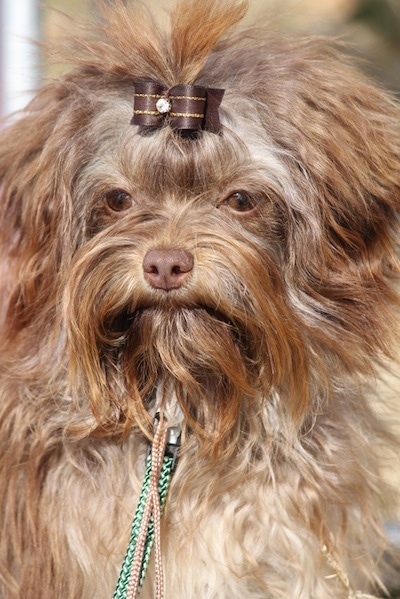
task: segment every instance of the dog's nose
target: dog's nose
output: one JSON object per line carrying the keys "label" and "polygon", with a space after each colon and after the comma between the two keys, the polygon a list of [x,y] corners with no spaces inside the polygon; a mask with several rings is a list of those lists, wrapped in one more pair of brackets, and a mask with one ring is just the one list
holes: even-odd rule
{"label": "dog's nose", "polygon": [[194,265],[194,259],[191,253],[182,249],[152,249],[147,252],[143,260],[143,269],[145,278],[153,288],[168,291],[179,288],[186,282],[189,277]]}

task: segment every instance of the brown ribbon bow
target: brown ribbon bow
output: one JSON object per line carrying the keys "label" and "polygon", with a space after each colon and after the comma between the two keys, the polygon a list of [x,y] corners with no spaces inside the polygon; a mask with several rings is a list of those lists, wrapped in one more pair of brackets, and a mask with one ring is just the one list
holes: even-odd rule
{"label": "brown ribbon bow", "polygon": [[218,133],[221,127],[218,110],[224,94],[224,90],[191,85],[178,85],[166,90],[160,84],[152,82],[135,82],[134,108],[133,117],[131,123],[143,127],[160,127],[166,122],[175,130],[205,130]]}

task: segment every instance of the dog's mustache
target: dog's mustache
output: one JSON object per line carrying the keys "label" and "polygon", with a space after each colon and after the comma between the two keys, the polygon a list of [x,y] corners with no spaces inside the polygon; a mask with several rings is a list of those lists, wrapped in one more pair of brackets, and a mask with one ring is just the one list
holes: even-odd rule
{"label": "dog's mustache", "polygon": [[145,306],[137,306],[135,310],[126,309],[112,319],[105,327],[113,333],[126,333],[132,328],[140,326],[140,320],[143,315],[151,317],[157,314],[161,314],[163,319],[167,320],[171,323],[181,319],[183,313],[190,314],[193,318],[210,320],[226,325],[233,335],[239,338],[244,334],[244,327],[233,321],[230,315],[211,305],[186,302],[180,297],[176,297],[161,298],[161,301],[152,300]]}

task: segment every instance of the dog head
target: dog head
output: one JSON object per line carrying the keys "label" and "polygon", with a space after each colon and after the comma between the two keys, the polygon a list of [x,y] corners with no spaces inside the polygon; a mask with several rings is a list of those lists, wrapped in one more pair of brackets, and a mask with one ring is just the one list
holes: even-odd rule
{"label": "dog head", "polygon": [[[162,399],[176,397],[188,426],[210,451],[233,444],[238,435],[256,430],[261,405],[270,406],[276,420],[288,431],[297,431],[343,381],[371,373],[378,358],[391,353],[394,311],[398,301],[391,284],[398,273],[397,247],[400,197],[400,108],[351,68],[341,54],[321,40],[260,38],[253,32],[226,32],[244,16],[245,4],[207,0],[198,5],[181,0],[170,15],[170,30],[162,33],[142,6],[116,2],[112,10],[106,7],[93,34],[77,38],[69,48],[75,68],[57,81],[48,84],[15,123],[4,132],[0,154],[2,245],[4,260],[4,309],[5,365],[12,370],[16,355],[26,363],[26,376],[33,385],[43,380],[67,400],[70,422],[79,422],[80,434],[125,434],[134,426],[148,432],[157,389],[163,389]],[[145,127],[131,123],[133,96],[142,82],[151,82],[166,90],[181,84],[225,91],[218,113],[221,128],[184,133],[166,119],[159,126]]]}

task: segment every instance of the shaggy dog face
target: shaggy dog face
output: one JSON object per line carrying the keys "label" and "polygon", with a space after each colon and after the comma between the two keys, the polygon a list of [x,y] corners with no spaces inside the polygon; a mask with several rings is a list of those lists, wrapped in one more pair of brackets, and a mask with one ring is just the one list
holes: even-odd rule
{"label": "shaggy dog face", "polygon": [[[115,585],[144,471],[144,460],[155,411],[162,409],[182,426],[182,446],[164,517],[162,535],[166,598],[339,599],[351,597],[351,588],[368,591],[381,585],[380,560],[385,541],[381,523],[384,486],[379,474],[377,446],[393,442],[371,408],[369,385],[382,361],[393,356],[396,340],[400,174],[400,108],[350,67],[338,51],[319,39],[284,40],[254,32],[225,33],[244,16],[245,5],[207,0],[198,5],[181,0],[171,12],[171,30],[162,33],[142,6],[119,1],[104,9],[93,34],[76,38],[66,50],[76,68],[59,80],[48,84],[14,123],[3,132],[0,152],[1,226],[0,493],[0,594],[5,599],[50,597],[107,599]],[[181,83],[225,90],[219,112],[221,130],[183,134],[166,120],[160,128],[131,125],[135,82],[156,81],[166,90]],[[320,549],[326,545],[351,579],[348,587],[341,581]],[[152,597],[151,575],[140,596]]]}

